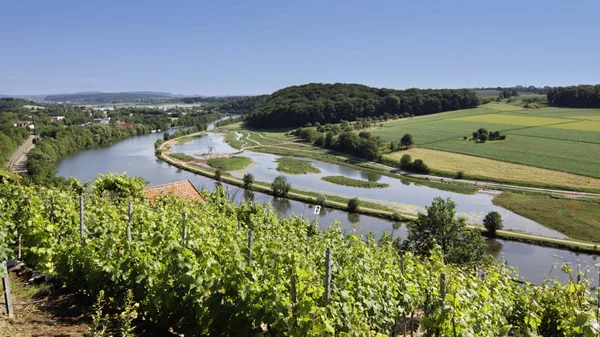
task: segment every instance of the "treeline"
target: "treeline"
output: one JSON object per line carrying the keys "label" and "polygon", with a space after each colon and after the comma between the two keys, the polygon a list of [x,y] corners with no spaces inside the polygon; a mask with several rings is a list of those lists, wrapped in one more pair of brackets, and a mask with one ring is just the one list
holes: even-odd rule
{"label": "treeline", "polygon": [[11,124],[7,123],[0,123],[0,166],[4,164],[11,156],[22,143],[26,140],[30,133],[24,128],[16,127]]}
{"label": "treeline", "polygon": [[419,89],[398,90],[370,87],[357,84],[324,84],[312,83],[306,85],[284,88],[264,98],[257,103],[252,114],[246,120],[249,125],[266,128],[300,126],[310,123],[336,123],[342,120],[353,121],[360,117],[370,117],[387,115],[426,115],[445,111],[472,108],[478,106],[478,99],[474,91],[466,89],[423,90]]}
{"label": "treeline", "polygon": [[498,92],[506,91],[510,92],[515,91],[521,93],[547,94],[550,90],[554,89],[552,87],[548,86],[541,87],[537,87],[532,85],[528,86],[519,85],[511,87],[487,87],[475,88],[475,90],[480,91],[500,91]]}
{"label": "treeline", "polygon": [[261,95],[259,96],[252,96],[236,97],[232,99],[221,102],[217,102],[205,105],[203,105],[203,109],[210,111],[215,111],[220,113],[233,114],[248,114],[252,112],[257,103],[263,100],[267,95]]}
{"label": "treeline", "polygon": [[48,127],[40,134],[41,140],[37,141],[35,147],[29,152],[27,166],[29,177],[34,183],[56,185],[60,183],[64,178],[56,177],[56,167],[60,159],[75,152],[100,146],[105,146],[128,137],[146,134],[151,131],[150,127],[143,125],[138,125],[131,128],[115,127],[96,124],[84,127],[83,126],[61,127]]}
{"label": "treeline", "polygon": [[169,99],[173,97],[173,95],[168,93],[152,92],[132,92],[110,93],[95,92],[93,93],[81,93],[65,94],[49,95],[45,97],[45,101],[56,102],[67,102],[81,104],[104,104],[128,102],[149,102]]}
{"label": "treeline", "polygon": [[552,106],[580,108],[600,108],[600,85],[579,85],[577,86],[571,86],[554,88],[547,93],[548,103]]}
{"label": "treeline", "polygon": [[241,117],[234,117],[236,118],[231,118],[220,121],[215,124],[218,127],[220,127],[232,124],[239,122],[240,122],[244,119]]}

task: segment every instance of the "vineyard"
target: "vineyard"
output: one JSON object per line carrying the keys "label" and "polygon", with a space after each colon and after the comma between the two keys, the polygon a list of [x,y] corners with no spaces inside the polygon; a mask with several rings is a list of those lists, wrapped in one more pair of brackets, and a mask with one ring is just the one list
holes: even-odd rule
{"label": "vineyard", "polygon": [[[188,336],[410,336],[417,329],[426,336],[600,336],[596,300],[582,270],[574,266],[562,266],[562,271],[573,274],[571,283],[563,284],[551,280],[540,286],[517,283],[514,271],[502,265],[487,265],[485,272],[445,264],[440,251],[435,249],[429,256],[416,256],[409,252],[399,253],[389,235],[378,239],[346,233],[336,226],[323,231],[301,218],[280,219],[264,205],[249,204],[235,205],[228,200],[223,188],[206,194],[207,204],[167,197],[148,204],[137,191],[114,193],[115,189],[123,188],[122,180],[103,177],[80,198],[81,186],[65,191],[0,182],[0,261],[13,257],[20,236],[24,261],[39,270],[54,274],[67,285],[96,297],[102,291],[118,305],[123,304],[131,291],[143,319]],[[80,218],[80,205],[83,209],[83,223]]]}

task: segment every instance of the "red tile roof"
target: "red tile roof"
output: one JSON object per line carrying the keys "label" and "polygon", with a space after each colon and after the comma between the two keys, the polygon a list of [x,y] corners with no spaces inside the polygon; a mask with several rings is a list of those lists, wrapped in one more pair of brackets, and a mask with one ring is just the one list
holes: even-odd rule
{"label": "red tile roof", "polygon": [[146,187],[144,191],[146,195],[151,202],[159,196],[157,195],[164,194],[173,195],[188,199],[196,199],[206,203],[206,201],[189,180],[184,180],[175,182],[153,186]]}

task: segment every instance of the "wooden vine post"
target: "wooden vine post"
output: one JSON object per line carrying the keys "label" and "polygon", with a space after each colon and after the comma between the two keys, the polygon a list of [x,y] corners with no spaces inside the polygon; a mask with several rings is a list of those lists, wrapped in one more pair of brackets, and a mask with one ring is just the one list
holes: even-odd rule
{"label": "wooden vine post", "polygon": [[14,314],[13,310],[12,301],[9,282],[9,276],[7,266],[7,262],[3,260],[2,264],[2,268],[3,272],[2,282],[4,291],[4,296],[6,308],[7,313],[9,317],[13,317]]}
{"label": "wooden vine post", "polygon": [[327,247],[326,252],[326,262],[325,289],[325,299],[324,297],[326,304],[331,298],[331,259],[332,249],[329,247]]}

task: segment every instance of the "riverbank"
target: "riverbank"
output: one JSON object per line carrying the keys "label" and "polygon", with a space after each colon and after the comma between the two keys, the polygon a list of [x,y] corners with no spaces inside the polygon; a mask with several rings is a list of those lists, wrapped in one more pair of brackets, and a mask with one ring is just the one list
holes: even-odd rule
{"label": "riverbank", "polygon": [[[505,230],[498,232],[498,238],[514,241],[523,242],[549,247],[561,248],[573,251],[580,252],[598,253],[600,250],[597,244],[588,242],[564,239],[557,239],[545,237],[513,231]],[[382,205],[376,208],[364,206],[358,208],[357,213],[363,214],[396,221],[411,221],[416,219],[416,214],[404,212],[399,212],[391,208]],[[162,151],[174,143],[170,141],[161,145],[157,154],[158,158],[180,169],[215,179],[215,172],[190,163],[183,162],[173,158]],[[286,197],[290,199],[316,204],[319,193],[310,193],[305,191],[293,190]],[[347,211],[347,199],[335,196],[329,196],[325,195],[326,200],[323,205],[329,207],[342,210]],[[255,191],[272,194],[272,190],[269,183],[263,182],[257,182],[251,185],[250,189]],[[218,180],[232,185],[243,187],[245,182],[241,179],[224,174]],[[475,229],[482,230],[482,226],[470,224],[469,227]]]}

